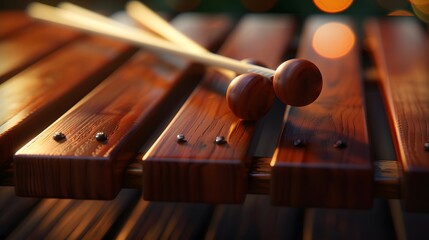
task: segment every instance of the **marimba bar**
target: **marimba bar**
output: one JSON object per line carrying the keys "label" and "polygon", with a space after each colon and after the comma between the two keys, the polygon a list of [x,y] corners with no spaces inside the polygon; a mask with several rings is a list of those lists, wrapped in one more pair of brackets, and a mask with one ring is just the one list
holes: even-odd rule
{"label": "marimba bar", "polygon": [[[404,202],[407,208],[416,210],[424,207],[429,200],[427,189],[429,182],[428,176],[429,150],[429,131],[428,124],[429,96],[427,92],[429,85],[427,76],[428,72],[427,64],[428,60],[427,38],[416,23],[412,19],[396,20],[390,21],[378,21],[374,20],[366,22],[365,30],[380,72],[382,82],[383,94],[385,98],[396,154],[402,168],[402,189]],[[398,62],[393,56],[401,56],[402,61]],[[409,36],[406,44],[404,40],[405,36]]]}
{"label": "marimba bar", "polygon": [[[184,93],[194,86],[202,71],[185,60],[179,59],[172,63],[163,60],[143,51],[124,64],[123,68],[101,84],[92,92],[46,131],[37,137],[40,141],[36,144],[23,148],[17,156],[15,163],[16,169],[24,170],[22,178],[16,175],[17,186],[30,180],[31,184],[38,182],[39,187],[33,189],[27,188],[17,189],[20,195],[43,195],[47,194],[51,197],[90,198],[113,199],[121,188],[121,177],[129,159],[133,157],[141,146],[143,140],[149,137],[152,132],[167,114],[170,107]],[[197,35],[198,39],[203,46],[210,48],[224,35],[230,24],[226,18],[216,18],[202,17],[195,23],[197,28],[214,24],[210,37]],[[37,154],[40,160],[50,165],[48,172],[43,171],[32,174],[26,171],[39,167],[28,165],[27,156],[38,151],[43,144],[48,152]],[[55,184],[69,181],[66,179],[80,179],[73,188],[43,184],[49,174],[55,180],[57,171],[63,172],[63,180],[50,182]],[[59,131],[65,134],[66,138],[60,145],[52,139],[52,134]],[[103,142],[98,141],[94,138],[98,132],[103,132],[107,137]],[[82,171],[81,166],[90,166],[88,172]],[[187,25],[191,24],[191,19],[182,22]],[[51,144],[57,145],[54,153]],[[77,164],[70,168],[70,163]],[[32,175],[32,181],[27,177]],[[95,110],[99,114],[92,114]],[[70,190],[65,191],[64,187]]]}
{"label": "marimba bar", "polygon": [[[25,19],[0,30],[0,54],[6,61],[2,61],[0,90],[1,104],[0,160],[4,170],[3,185],[13,178],[17,194],[24,196],[90,199],[113,199],[123,187],[144,188],[144,196],[147,200],[217,203],[242,203],[248,193],[268,194],[273,204],[297,207],[370,208],[375,197],[400,198],[408,210],[426,211],[429,205],[428,126],[429,112],[427,39],[416,19],[373,19],[365,22],[364,36],[357,36],[358,30],[350,19],[337,17],[312,17],[304,24],[295,56],[313,61],[321,70],[324,80],[324,88],[319,99],[311,105],[299,109],[278,105],[266,118],[256,122],[241,121],[228,110],[224,95],[229,78],[213,70],[207,70],[186,60],[167,56],[158,56],[130,45],[103,37],[84,34],[70,29],[31,20],[20,13],[0,14],[1,19]],[[172,23],[203,46],[227,56],[239,59],[254,58],[273,68],[293,52],[293,37],[298,36],[295,21],[290,16],[247,15],[235,23],[224,16],[209,16],[190,14],[176,17]],[[374,56],[375,64],[370,63],[380,78],[369,82],[361,64],[362,39],[367,39],[369,53]],[[395,152],[384,158],[383,136],[390,132]],[[381,111],[373,101],[378,98],[377,91],[381,92]],[[389,130],[380,134],[379,124]]]}
{"label": "marimba bar", "polygon": [[[361,207],[370,206],[372,202],[373,173],[364,113],[363,86],[360,76],[360,69],[358,44],[353,37],[356,31],[351,22],[346,19],[313,18],[308,20],[300,42],[299,57],[312,59],[320,68],[325,80],[325,86],[322,94],[316,103],[305,108],[291,108],[288,112],[287,119],[277,148],[272,160],[271,193],[274,203],[301,206],[309,205],[317,207],[325,206],[338,207]],[[318,48],[318,41],[326,41],[322,35],[325,28],[332,34],[332,45],[337,45],[336,49],[347,48],[344,53],[338,52],[338,56],[332,51]]]}

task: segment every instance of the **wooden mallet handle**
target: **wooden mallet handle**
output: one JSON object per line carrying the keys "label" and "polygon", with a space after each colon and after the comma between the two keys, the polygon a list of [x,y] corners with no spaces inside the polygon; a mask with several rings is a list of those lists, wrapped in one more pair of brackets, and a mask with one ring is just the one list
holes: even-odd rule
{"label": "wooden mallet handle", "polygon": [[300,59],[294,59],[286,61],[275,70],[247,63],[208,52],[193,51],[180,48],[176,45],[146,33],[140,29],[129,26],[123,27],[119,24],[115,24],[101,20],[99,18],[88,16],[90,14],[79,14],[73,11],[53,7],[38,3],[33,3],[29,5],[28,12],[33,17],[81,29],[87,31],[112,37],[136,44],[157,52],[176,55],[185,57],[197,62],[210,66],[214,66],[231,70],[239,74],[250,73],[255,73],[263,76],[269,79],[273,79],[273,85],[274,91],[280,100],[289,105],[294,106],[304,106],[314,101],[320,94],[322,87],[322,77],[320,72],[314,64],[306,60]]}

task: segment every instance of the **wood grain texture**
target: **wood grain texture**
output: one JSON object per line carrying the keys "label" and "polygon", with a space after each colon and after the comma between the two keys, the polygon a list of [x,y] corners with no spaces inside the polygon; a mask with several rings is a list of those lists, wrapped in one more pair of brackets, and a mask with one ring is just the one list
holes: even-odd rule
{"label": "wood grain texture", "polygon": [[396,155],[402,167],[402,195],[405,208],[409,210],[429,210],[429,151],[425,151],[424,144],[429,142],[429,65],[429,47],[423,30],[415,19],[393,19],[391,20],[376,20],[368,21],[365,26],[366,33],[381,76],[381,84],[389,118],[396,151]]}
{"label": "wood grain texture", "polygon": [[269,196],[253,195],[247,195],[243,205],[218,205],[215,210],[204,239],[210,240],[219,239],[269,239],[273,240],[278,239],[302,239],[303,215],[304,209],[293,208],[277,207],[271,205]]}
{"label": "wood grain texture", "polygon": [[28,214],[39,201],[39,199],[35,198],[27,198],[17,197],[13,187],[0,187],[0,238],[5,239],[14,229]]}
{"label": "wood grain texture", "polygon": [[[144,157],[143,165],[144,177],[144,198],[148,200],[161,200],[218,203],[239,203],[243,201],[247,188],[247,174],[249,166],[250,156],[248,149],[255,126],[254,122],[241,121],[231,113],[227,106],[225,97],[226,85],[230,80],[216,72],[210,72],[188,100],[161,136]],[[223,55],[239,59],[252,58],[256,59],[271,67],[277,65],[289,42],[293,28],[292,20],[283,16],[261,16],[251,15],[244,18],[219,52]],[[226,141],[222,144],[214,144],[216,136],[223,136]],[[184,134],[186,142],[178,143],[176,139],[177,134]]]}
{"label": "wood grain texture", "polygon": [[316,100],[320,94],[323,86],[323,80],[319,69],[311,62],[305,59],[290,59],[280,65],[276,70],[273,80],[273,87],[277,97],[287,105],[301,107],[310,104]]}
{"label": "wood grain texture", "polygon": [[273,105],[275,97],[272,81],[260,75],[253,73],[245,73],[247,74],[242,74],[233,79],[227,88],[226,97],[229,108],[236,116],[244,120],[258,120],[269,112]]}
{"label": "wood grain texture", "polygon": [[134,50],[131,46],[115,41],[98,37],[87,37],[72,44],[50,55],[19,74],[0,85],[0,106],[2,110],[0,114],[0,165],[4,166],[12,161],[14,153],[29,140],[61,115],[103,79]]}
{"label": "wood grain texture", "polygon": [[21,11],[4,11],[0,12],[0,38],[2,38],[22,29],[27,26],[34,22],[33,21],[33,20],[23,12]]}
{"label": "wood grain texture", "polygon": [[[146,51],[141,51],[119,69],[70,110],[28,144],[18,151],[15,157],[16,190],[19,195],[28,196],[97,199],[113,199],[121,188],[122,176],[128,163],[133,160],[139,149],[163,120],[165,116],[176,102],[187,92],[191,91],[203,74],[202,68],[184,59],[173,58],[164,60]],[[206,17],[188,14],[177,19],[184,25],[175,25],[179,28],[186,26],[185,34],[192,36],[197,42],[210,49],[225,36],[226,32],[230,27],[231,22],[225,17],[220,16]],[[52,137],[55,132],[62,132],[66,137],[66,141],[56,142]],[[107,141],[100,142],[95,139],[96,132],[104,132],[107,136]],[[207,35],[202,29],[202,26],[211,33]]]}
{"label": "wood grain texture", "polygon": [[209,223],[213,212],[214,206],[206,204],[172,203],[151,202],[140,199],[136,206],[118,233],[116,239],[196,239],[203,239],[207,226]]}
{"label": "wood grain texture", "polygon": [[429,222],[429,215],[425,212],[413,212],[407,211],[400,207],[400,202],[397,203],[398,209],[394,209],[395,205],[391,204],[392,214],[394,214],[394,210],[399,211],[398,217],[402,217],[402,219],[405,237],[407,237],[403,239],[414,239],[421,240],[426,239],[428,235],[427,231],[427,227]]}
{"label": "wood grain texture", "polygon": [[78,32],[67,28],[60,27],[55,25],[42,23],[37,23],[11,36],[0,41],[0,83],[4,81],[33,63],[59,48],[65,44],[82,35]]}
{"label": "wood grain texture", "polygon": [[[311,105],[300,108],[290,108],[280,141],[272,160],[271,190],[272,202],[279,205],[315,207],[368,208],[372,203],[372,165],[370,157],[366,127],[363,108],[363,91],[361,83],[357,43],[350,45],[349,33],[353,35],[353,26],[347,19],[333,18],[313,17],[306,22],[299,47],[298,57],[307,59],[314,62],[320,68],[324,81],[323,89],[319,98]],[[315,50],[315,41],[325,41],[328,45],[332,44],[334,52],[340,43],[352,46],[343,55],[332,58],[325,57]],[[317,31],[326,31],[330,33],[321,33],[322,38],[315,38]],[[333,147],[339,139],[344,142],[344,146]],[[339,29],[347,32],[337,32],[333,35]]]}
{"label": "wood grain texture", "polygon": [[401,239],[397,234],[396,236],[392,220],[390,217],[389,208],[387,204],[384,200],[375,200],[371,209],[365,210],[339,209],[306,209],[305,217],[304,234],[303,239],[339,240],[344,239],[359,240],[363,239],[372,240],[378,240]]}
{"label": "wood grain texture", "polygon": [[42,199],[35,207],[8,236],[9,239],[102,239],[109,238],[111,229],[124,217],[130,208],[133,208],[139,197],[140,192],[136,190],[122,190],[115,200],[111,201],[83,200],[59,199]]}

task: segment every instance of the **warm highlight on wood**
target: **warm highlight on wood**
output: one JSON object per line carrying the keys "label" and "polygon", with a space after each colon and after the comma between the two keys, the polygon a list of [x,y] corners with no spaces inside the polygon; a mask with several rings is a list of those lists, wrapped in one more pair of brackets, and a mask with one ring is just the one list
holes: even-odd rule
{"label": "warm highlight on wood", "polygon": [[34,22],[33,21],[33,20],[23,12],[19,11],[4,11],[0,12],[0,38],[2,38],[6,36],[22,29],[22,30],[27,26]]}
{"label": "warm highlight on wood", "polygon": [[[113,74],[81,101],[28,144],[18,151],[15,157],[16,190],[19,195],[28,196],[43,196],[69,198],[113,199],[121,188],[122,176],[127,165],[135,156],[139,149],[173,108],[174,104],[190,91],[201,78],[202,74],[202,68],[192,64],[184,59],[163,59],[147,52],[142,50]],[[203,46],[211,49],[221,40],[230,26],[228,18],[220,16],[207,17],[189,14],[178,18],[179,22],[183,25],[175,25],[180,29],[186,26],[185,33],[192,37]],[[62,132],[67,139],[58,142],[53,139],[54,132]],[[105,141],[98,141],[95,137],[98,132],[103,132],[106,136]],[[202,31],[204,25],[205,31],[209,29],[210,35]]]}
{"label": "warm highlight on wood", "polygon": [[[371,158],[369,150],[364,111],[363,93],[359,59],[356,45],[346,54],[339,58],[326,58],[318,54],[312,46],[312,39],[317,29],[326,24],[337,22],[353,30],[353,23],[343,18],[313,17],[306,22],[298,51],[298,57],[311,60],[320,68],[324,81],[324,87],[320,96],[312,105],[300,108],[292,108],[288,111],[286,120],[279,144],[272,160],[271,189],[272,203],[277,204],[300,207],[370,208],[372,201],[372,186],[373,176]],[[336,41],[348,41],[348,39],[330,39],[323,39],[337,45]]]}
{"label": "warm highlight on wood", "polygon": [[[108,237],[110,231],[129,208],[134,206],[139,197],[139,191],[127,189],[121,192],[115,200],[111,201],[82,200],[64,199],[52,199],[48,198],[42,199],[34,199],[39,201],[21,221],[11,229],[12,231],[8,234],[8,238],[13,239],[23,239],[27,238],[42,239],[61,239],[65,238],[78,239],[97,239],[110,238]],[[32,199],[30,198],[19,198],[15,197],[18,204],[23,199]]]}
{"label": "warm highlight on wood", "polygon": [[2,96],[0,122],[0,164],[4,166],[12,161],[13,154],[28,141],[46,127],[74,104],[108,74],[131,53],[132,47],[123,43],[99,37],[89,37],[77,41],[46,57],[19,74],[0,85],[0,95]]}
{"label": "warm highlight on wood", "polygon": [[9,37],[0,40],[0,54],[2,63],[0,65],[0,82],[3,82],[35,62],[71,41],[82,35],[82,34],[77,31],[58,26],[52,24],[38,23],[24,29],[26,31],[20,31]]}
{"label": "warm highlight on wood", "polygon": [[396,156],[402,167],[403,203],[408,210],[429,210],[429,146],[425,149],[425,143],[429,145],[429,68],[429,54],[428,39],[420,25],[415,19],[408,18],[386,20],[373,20],[366,22],[365,29],[381,78],[381,84],[387,107],[387,111],[396,150]]}
{"label": "warm highlight on wood", "polygon": [[[226,203],[242,203],[247,190],[247,175],[250,162],[249,148],[256,123],[243,121],[234,116],[228,108],[225,98],[225,93],[227,85],[230,80],[215,72],[210,72],[184,105],[171,123],[145,156],[143,161],[144,177],[144,198],[150,200],[187,201],[193,202]],[[239,59],[254,58],[270,66],[274,66],[278,64],[289,42],[293,29],[292,20],[286,17],[264,16],[249,15],[243,19],[225,43],[219,53],[223,55]],[[177,138],[183,133],[184,141]],[[268,40],[270,44],[263,44]]]}

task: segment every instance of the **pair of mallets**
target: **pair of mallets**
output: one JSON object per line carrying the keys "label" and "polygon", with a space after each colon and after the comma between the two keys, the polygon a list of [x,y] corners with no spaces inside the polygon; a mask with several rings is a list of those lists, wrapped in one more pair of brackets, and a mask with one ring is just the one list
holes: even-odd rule
{"label": "pair of mallets", "polygon": [[[305,106],[316,100],[322,90],[322,77],[318,68],[312,63],[303,59],[291,59],[284,62],[275,70],[214,54],[209,52],[185,36],[140,2],[132,1],[127,6],[127,12],[136,20],[167,40],[151,35],[140,29],[123,24],[93,12],[68,3],[59,4],[59,8],[53,7],[38,3],[32,3],[28,9],[28,13],[33,17],[120,39],[139,45],[156,52],[178,55],[206,65],[227,69],[239,74],[229,85],[226,95],[229,108],[238,117],[245,120],[255,120],[266,114],[272,106],[275,95],[284,103],[293,106]],[[178,44],[188,46],[187,48],[179,48]]]}

